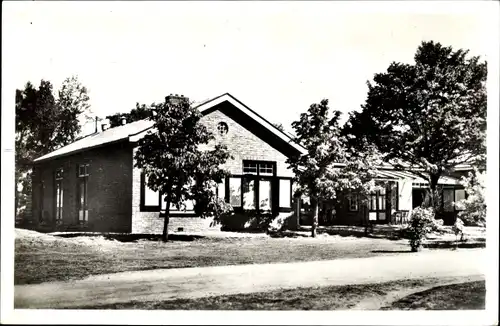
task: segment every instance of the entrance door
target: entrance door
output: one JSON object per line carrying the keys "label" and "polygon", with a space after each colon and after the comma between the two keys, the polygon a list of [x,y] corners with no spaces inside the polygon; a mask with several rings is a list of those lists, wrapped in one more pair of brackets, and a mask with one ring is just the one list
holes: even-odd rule
{"label": "entrance door", "polygon": [[389,219],[387,212],[387,202],[386,189],[382,188],[381,190],[375,192],[370,195],[369,208],[369,220],[373,223],[388,223]]}

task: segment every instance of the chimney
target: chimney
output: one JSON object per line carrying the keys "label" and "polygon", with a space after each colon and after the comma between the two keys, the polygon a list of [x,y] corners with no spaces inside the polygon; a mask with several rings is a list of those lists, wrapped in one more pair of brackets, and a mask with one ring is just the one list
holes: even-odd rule
{"label": "chimney", "polygon": [[166,95],[165,100],[166,102],[174,105],[178,104],[182,101],[184,101],[189,102],[189,98],[184,96],[185,95],[171,94],[167,96]]}
{"label": "chimney", "polygon": [[127,122],[126,118],[122,118],[121,121],[121,125],[125,125]]}

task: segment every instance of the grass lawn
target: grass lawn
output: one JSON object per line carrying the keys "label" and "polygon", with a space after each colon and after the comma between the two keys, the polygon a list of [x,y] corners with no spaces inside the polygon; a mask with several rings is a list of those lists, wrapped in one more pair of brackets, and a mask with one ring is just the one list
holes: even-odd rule
{"label": "grass lawn", "polygon": [[107,240],[102,237],[88,237],[62,238],[30,231],[16,229],[15,252],[15,284],[29,284],[60,280],[79,279],[91,275],[126,271],[171,268],[279,262],[292,262],[364,257],[409,252],[409,247],[406,240],[390,241],[392,240],[347,237],[289,238],[204,238],[191,241],[173,241],[166,243],[154,241],[123,242]]}
{"label": "grass lawn", "polygon": [[[152,310],[156,309],[167,310],[333,310],[364,309],[374,309],[358,305],[364,301],[368,301],[372,307],[375,301],[375,309],[379,309],[378,303],[383,306],[387,296],[398,291],[410,291],[417,288],[434,285],[440,280],[434,279],[426,279],[424,280],[407,280],[376,284],[321,287],[315,288],[303,288],[246,294],[209,297],[197,299],[182,299],[154,302],[148,302],[132,301],[127,303],[113,304],[101,306],[89,306],[81,309],[135,309]],[[432,288],[433,289],[408,296],[396,302],[390,309],[484,309],[484,281]],[[464,301],[464,296],[470,298]]]}
{"label": "grass lawn", "polygon": [[392,303],[388,309],[406,310],[470,310],[485,309],[485,281],[477,281],[475,282],[470,282],[436,287],[425,291],[413,294]]}

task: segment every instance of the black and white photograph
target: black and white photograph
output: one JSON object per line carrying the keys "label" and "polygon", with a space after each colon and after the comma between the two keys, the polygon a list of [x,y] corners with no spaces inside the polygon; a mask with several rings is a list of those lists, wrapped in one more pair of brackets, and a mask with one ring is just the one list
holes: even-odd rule
{"label": "black and white photograph", "polygon": [[258,324],[303,325],[498,325],[498,278],[499,20],[500,4],[490,1],[7,1],[2,3],[2,117],[1,322],[9,324]]}

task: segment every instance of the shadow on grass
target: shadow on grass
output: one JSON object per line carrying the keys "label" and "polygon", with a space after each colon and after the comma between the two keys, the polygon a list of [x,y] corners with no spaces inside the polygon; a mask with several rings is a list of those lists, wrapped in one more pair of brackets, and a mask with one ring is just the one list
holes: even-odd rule
{"label": "shadow on grass", "polygon": [[485,281],[476,281],[474,282],[469,282],[435,287],[425,291],[415,293],[397,300],[386,307],[381,308],[381,310],[469,310],[481,310],[485,309]]}
{"label": "shadow on grass", "polygon": [[487,243],[483,242],[461,242],[457,243],[453,241],[434,241],[429,243],[423,244],[424,248],[437,249],[443,249],[464,248],[485,248]]}
{"label": "shadow on grass", "polygon": [[375,253],[412,253],[410,249],[408,250],[373,250],[370,252]]}
{"label": "shadow on grass", "polygon": [[[66,238],[83,237],[93,237],[102,236],[108,240],[116,240],[120,242],[137,242],[138,240],[155,241],[161,241],[161,235],[157,234],[97,234],[75,233],[67,233],[63,234],[58,234],[54,236]],[[203,236],[197,235],[172,234],[168,234],[168,241],[193,241],[198,239],[205,238]]]}

